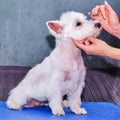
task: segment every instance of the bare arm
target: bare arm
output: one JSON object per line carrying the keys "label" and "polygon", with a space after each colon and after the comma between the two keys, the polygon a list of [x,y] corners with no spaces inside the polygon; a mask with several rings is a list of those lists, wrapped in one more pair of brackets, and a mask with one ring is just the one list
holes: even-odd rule
{"label": "bare arm", "polygon": [[74,40],[73,41],[75,45],[79,48],[83,50],[88,54],[96,55],[105,56],[106,56],[113,59],[120,60],[120,49],[109,46],[108,44],[101,40],[93,37],[89,37],[85,39],[80,41]]}
{"label": "bare arm", "polygon": [[105,52],[105,56],[106,56],[113,59],[120,60],[120,49],[112,47],[111,46],[109,50]]}

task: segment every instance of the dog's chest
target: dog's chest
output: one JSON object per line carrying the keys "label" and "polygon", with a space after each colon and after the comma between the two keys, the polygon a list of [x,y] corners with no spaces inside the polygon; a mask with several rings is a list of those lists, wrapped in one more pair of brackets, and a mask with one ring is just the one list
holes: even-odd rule
{"label": "dog's chest", "polygon": [[71,79],[71,76],[67,76],[67,77],[66,81],[65,79],[62,85],[62,90],[61,88],[62,92],[63,95],[71,93],[72,91],[78,88],[80,81],[79,79],[74,80],[76,79]]}
{"label": "dog's chest", "polygon": [[74,71],[64,71],[63,77],[64,79],[62,84],[61,85],[62,89],[61,89],[64,96],[64,94],[68,94],[69,93],[75,89],[77,89],[80,84],[80,78],[79,80],[80,76],[80,73],[81,75],[80,71],[76,70]]}

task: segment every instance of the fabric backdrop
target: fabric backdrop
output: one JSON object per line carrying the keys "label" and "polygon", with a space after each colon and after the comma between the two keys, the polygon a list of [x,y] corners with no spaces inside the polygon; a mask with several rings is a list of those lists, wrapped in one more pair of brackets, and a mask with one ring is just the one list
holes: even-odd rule
{"label": "fabric backdrop", "polygon": [[[99,4],[103,4],[105,0],[50,0],[0,0],[0,65],[3,66],[7,65],[12,66],[16,65],[17,66],[33,66],[38,63],[42,61],[44,57],[48,56],[54,47],[55,45],[54,37],[50,35],[46,26],[46,21],[59,19],[59,17],[63,12],[70,11],[75,11],[84,13],[85,15],[95,6]],[[90,68],[97,68],[116,67],[120,67],[120,62],[115,60],[114,60],[104,57],[95,56],[87,55],[84,52],[83,54],[86,66]],[[111,35],[110,35],[104,31],[103,31],[101,35],[99,37],[105,41],[112,46],[120,48],[120,40],[119,40]],[[116,11],[120,19],[120,0],[107,0],[111,5],[115,11]]]}

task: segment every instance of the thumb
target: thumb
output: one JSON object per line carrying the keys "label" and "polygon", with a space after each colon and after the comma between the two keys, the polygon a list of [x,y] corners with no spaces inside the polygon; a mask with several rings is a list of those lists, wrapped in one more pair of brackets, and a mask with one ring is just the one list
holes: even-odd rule
{"label": "thumb", "polygon": [[98,40],[94,37],[90,36],[90,37],[85,38],[88,39],[89,42],[96,43],[96,40]]}
{"label": "thumb", "polygon": [[85,50],[85,49],[86,45],[85,47],[84,43],[78,41],[73,39],[74,44],[79,48],[83,50]]}
{"label": "thumb", "polygon": [[72,39],[73,43],[77,46],[79,46],[79,41],[78,41],[74,39]]}

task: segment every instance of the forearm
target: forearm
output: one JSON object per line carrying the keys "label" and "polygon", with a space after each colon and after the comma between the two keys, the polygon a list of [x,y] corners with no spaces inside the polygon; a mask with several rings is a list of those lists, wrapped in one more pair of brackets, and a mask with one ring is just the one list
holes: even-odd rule
{"label": "forearm", "polygon": [[120,49],[118,48],[110,47],[105,51],[104,55],[108,57],[116,60],[120,60]]}

